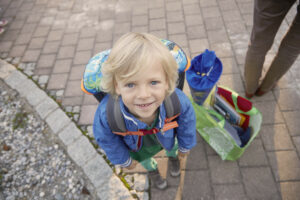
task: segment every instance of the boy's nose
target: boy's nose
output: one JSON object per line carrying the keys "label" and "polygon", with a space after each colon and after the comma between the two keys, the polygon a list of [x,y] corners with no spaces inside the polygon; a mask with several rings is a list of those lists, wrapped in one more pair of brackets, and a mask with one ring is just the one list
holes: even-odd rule
{"label": "boy's nose", "polygon": [[139,88],[138,95],[139,98],[146,98],[150,96],[149,88],[147,86],[143,86]]}

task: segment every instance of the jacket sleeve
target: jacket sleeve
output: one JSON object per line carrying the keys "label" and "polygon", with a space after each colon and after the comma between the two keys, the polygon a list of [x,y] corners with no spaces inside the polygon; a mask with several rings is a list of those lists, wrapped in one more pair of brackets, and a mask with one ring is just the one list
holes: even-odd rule
{"label": "jacket sleeve", "polygon": [[100,147],[105,151],[107,157],[113,165],[121,165],[121,167],[126,167],[130,165],[132,161],[129,154],[129,151],[123,140],[122,136],[117,135],[113,133],[112,132],[108,124],[106,117],[106,103],[102,102],[101,102],[95,114],[93,127],[93,131],[95,139]]}
{"label": "jacket sleeve", "polygon": [[179,126],[177,130],[178,148],[180,152],[184,153],[188,152],[191,148],[195,146],[197,142],[196,135],[196,119],[194,110],[192,105],[190,101],[186,95],[181,91],[180,90],[176,90],[176,92],[180,101],[181,105],[181,112],[177,122],[178,122]]}

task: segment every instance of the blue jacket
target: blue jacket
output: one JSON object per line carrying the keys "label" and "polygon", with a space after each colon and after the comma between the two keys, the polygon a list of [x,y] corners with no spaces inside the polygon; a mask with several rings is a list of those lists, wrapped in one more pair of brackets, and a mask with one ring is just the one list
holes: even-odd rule
{"label": "blue jacket", "polygon": [[[116,165],[120,165],[125,168],[131,164],[131,159],[128,151],[138,151],[138,137],[140,136],[134,135],[121,136],[113,133],[109,127],[106,115],[106,106],[109,95],[106,95],[102,100],[97,109],[94,119],[93,130],[95,138],[98,144],[105,152],[112,164]],[[184,153],[189,151],[192,147],[196,145],[196,122],[194,110],[190,101],[184,93],[180,89],[175,89],[181,105],[181,112],[177,120],[179,126],[177,129],[178,150]],[[128,111],[120,97],[120,105],[124,118],[126,127],[128,131],[138,131],[138,129],[147,129],[147,124],[138,120],[130,113]],[[169,151],[173,148],[175,141],[175,137],[174,130],[172,129],[167,131],[163,134],[160,132],[156,134],[158,140],[165,149]],[[166,117],[166,111],[163,103],[160,107],[159,118],[156,128],[161,129],[164,125],[164,121]]]}

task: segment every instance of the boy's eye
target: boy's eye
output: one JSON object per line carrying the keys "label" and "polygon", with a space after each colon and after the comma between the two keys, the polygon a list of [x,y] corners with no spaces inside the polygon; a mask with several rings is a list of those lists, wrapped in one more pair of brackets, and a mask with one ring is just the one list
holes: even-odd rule
{"label": "boy's eye", "polygon": [[151,81],[151,85],[156,85],[160,82],[157,81]]}
{"label": "boy's eye", "polygon": [[132,83],[127,83],[129,84],[124,85],[129,88],[133,88],[134,86],[134,84]]}

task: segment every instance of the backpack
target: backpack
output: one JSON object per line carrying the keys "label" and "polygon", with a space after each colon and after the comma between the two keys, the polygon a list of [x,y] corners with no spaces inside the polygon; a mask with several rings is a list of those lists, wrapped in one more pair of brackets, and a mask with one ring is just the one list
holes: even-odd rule
{"label": "backpack", "polygon": [[[110,110],[113,112],[107,112],[107,117],[108,123],[113,133],[124,136],[127,135],[138,135],[140,136],[150,134],[155,134],[161,131],[163,132],[170,129],[178,127],[177,121],[172,121],[180,115],[180,102],[177,95],[174,90],[172,94],[165,98],[164,102],[163,102],[166,109],[166,113],[165,126],[160,130],[154,128],[150,130],[146,130],[140,129],[139,131],[131,132],[126,129],[125,123],[119,104],[118,99],[114,99],[111,95],[106,106],[106,110]],[[100,86],[101,76],[102,78],[101,68],[102,64],[108,59],[109,54],[111,50],[108,49],[97,54],[89,60],[88,64],[86,65],[82,81],[81,82],[81,87],[82,91],[88,94],[92,95],[100,102],[106,96],[105,92],[101,91]],[[176,61],[178,65],[178,73],[179,77],[177,83],[177,87],[181,90],[183,89],[185,76],[185,72],[190,66],[190,59],[186,56],[184,52],[178,45],[171,41],[165,39],[161,39],[162,43],[167,47],[172,55]]]}

